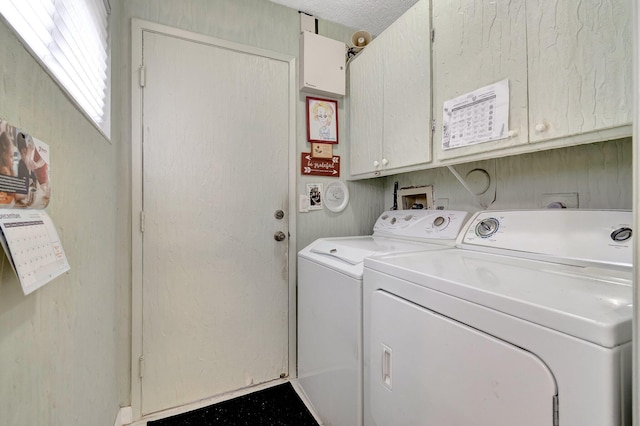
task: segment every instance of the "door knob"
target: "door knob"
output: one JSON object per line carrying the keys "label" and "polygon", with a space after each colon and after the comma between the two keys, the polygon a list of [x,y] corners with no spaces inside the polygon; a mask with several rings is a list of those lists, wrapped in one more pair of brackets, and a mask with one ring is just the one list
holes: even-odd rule
{"label": "door knob", "polygon": [[274,239],[277,241],[283,241],[286,237],[285,233],[284,233],[281,231],[277,231],[274,235]]}

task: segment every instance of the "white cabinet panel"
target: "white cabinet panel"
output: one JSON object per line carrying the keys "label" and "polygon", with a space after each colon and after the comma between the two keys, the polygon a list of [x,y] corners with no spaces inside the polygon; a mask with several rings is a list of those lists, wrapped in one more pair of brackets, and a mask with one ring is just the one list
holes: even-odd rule
{"label": "white cabinet panel", "polygon": [[350,99],[349,104],[350,118],[350,175],[356,175],[379,170],[379,166],[374,166],[374,162],[380,162],[382,151],[383,125],[383,68],[379,56],[379,50],[370,45],[358,55],[357,60],[352,61],[349,66],[350,82]]}
{"label": "white cabinet panel", "polygon": [[351,162],[350,175],[357,178],[379,176],[407,170],[408,167],[425,164],[431,160],[430,67],[430,40],[429,1],[420,0],[361,52],[350,64],[350,146]]}
{"label": "white cabinet panel", "polygon": [[428,2],[424,1],[412,11],[401,16],[394,24],[393,30],[385,34],[384,45],[384,141],[383,158],[390,162],[384,167],[391,169],[425,163],[431,161],[431,130],[430,84],[431,78],[429,46],[430,32]]}
{"label": "white cabinet panel", "polygon": [[569,2],[556,0],[527,0],[527,10],[528,66],[530,126],[530,141],[534,142],[589,132],[632,123],[632,38],[631,1],[623,0]]}
{"label": "white cabinet panel", "polygon": [[[480,0],[457,0],[433,2],[433,21],[435,36],[433,47],[434,63],[433,104],[436,127],[433,143],[436,158],[440,160],[453,158],[520,145],[527,143],[527,46],[525,26],[525,0],[505,2],[488,2]],[[442,150],[443,103],[448,100],[504,79],[508,79],[510,95],[509,128],[515,135],[506,139],[446,150]]]}

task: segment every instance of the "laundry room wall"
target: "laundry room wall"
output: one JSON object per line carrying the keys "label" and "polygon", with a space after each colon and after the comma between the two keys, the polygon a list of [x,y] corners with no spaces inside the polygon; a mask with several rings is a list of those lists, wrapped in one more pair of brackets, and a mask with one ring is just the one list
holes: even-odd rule
{"label": "laundry room wall", "polygon": [[473,212],[486,209],[535,209],[544,207],[544,194],[578,193],[578,207],[582,209],[632,209],[632,138],[618,140],[594,143],[464,164],[454,166],[456,171],[464,178],[473,169],[484,169],[490,174],[495,195],[495,201],[487,194],[476,197],[469,193],[446,167],[385,177],[385,204],[393,203],[393,182],[398,181],[398,187],[433,185],[435,200],[446,205],[446,209],[458,209]]}
{"label": "laundry room wall", "polygon": [[25,48],[4,21],[0,19],[0,117],[48,144],[51,152],[50,174],[52,197],[46,211],[54,222],[70,265],[70,270],[29,295],[25,296],[5,254],[0,254],[0,425],[11,426],[34,425],[112,425],[119,408],[116,359],[119,349],[116,337],[116,263],[117,139],[108,141],[86,118]]}
{"label": "laundry room wall", "polygon": [[[139,64],[131,64],[131,19],[136,18],[252,46],[298,57],[299,13],[295,10],[262,0],[184,0],[179,2],[170,0],[138,0],[123,2],[120,19],[122,39],[118,48],[122,66],[116,71],[123,86],[116,101],[120,112],[117,127],[117,131],[122,143],[118,161],[119,176],[118,221],[122,226],[119,232],[118,270],[119,294],[120,299],[118,328],[119,338],[118,381],[121,405],[125,406],[131,403],[130,385],[131,327],[131,252],[130,242],[131,222],[130,210],[131,174],[130,134],[131,130],[131,80]],[[337,235],[350,235],[370,233],[374,220],[381,213],[383,180],[367,182],[349,182],[348,186],[351,191],[351,201],[346,210],[340,213],[332,213],[327,210],[305,213],[289,212],[297,215],[297,228],[290,231],[296,238],[297,251],[320,236]],[[305,193],[307,183],[328,183],[333,179],[300,176],[300,152],[310,152],[310,145],[306,140],[305,104],[306,94],[297,91],[297,143],[295,168],[297,193],[291,195],[297,202],[298,196]],[[318,34],[337,40],[347,41],[355,30],[320,20]],[[339,99],[339,133],[345,136],[346,126],[344,100]],[[346,141],[337,145],[334,154],[342,156],[342,163],[347,164],[347,146]],[[245,143],[254,143],[258,141],[241,141]],[[243,208],[239,205],[229,208]]]}

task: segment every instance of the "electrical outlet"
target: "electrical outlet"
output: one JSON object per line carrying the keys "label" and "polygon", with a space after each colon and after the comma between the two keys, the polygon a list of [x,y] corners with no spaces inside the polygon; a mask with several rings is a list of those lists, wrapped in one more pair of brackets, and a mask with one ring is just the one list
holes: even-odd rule
{"label": "electrical outlet", "polygon": [[579,206],[579,202],[578,193],[549,193],[545,194],[542,194],[541,201],[541,208],[560,208],[577,209]]}
{"label": "electrical outlet", "polygon": [[438,210],[445,210],[448,208],[448,204],[449,202],[448,198],[439,198],[435,200],[435,209]]}

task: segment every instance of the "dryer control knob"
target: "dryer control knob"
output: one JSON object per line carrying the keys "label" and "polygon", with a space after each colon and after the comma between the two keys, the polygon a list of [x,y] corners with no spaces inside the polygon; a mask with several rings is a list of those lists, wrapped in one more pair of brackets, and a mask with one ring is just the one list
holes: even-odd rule
{"label": "dryer control knob", "polygon": [[497,219],[493,218],[489,218],[483,220],[476,225],[475,231],[477,235],[483,238],[487,238],[491,236],[496,233],[499,227],[499,223]]}
{"label": "dryer control knob", "polygon": [[632,234],[632,229],[628,227],[622,227],[613,231],[610,236],[612,240],[618,242],[622,242],[627,240],[631,238]]}

